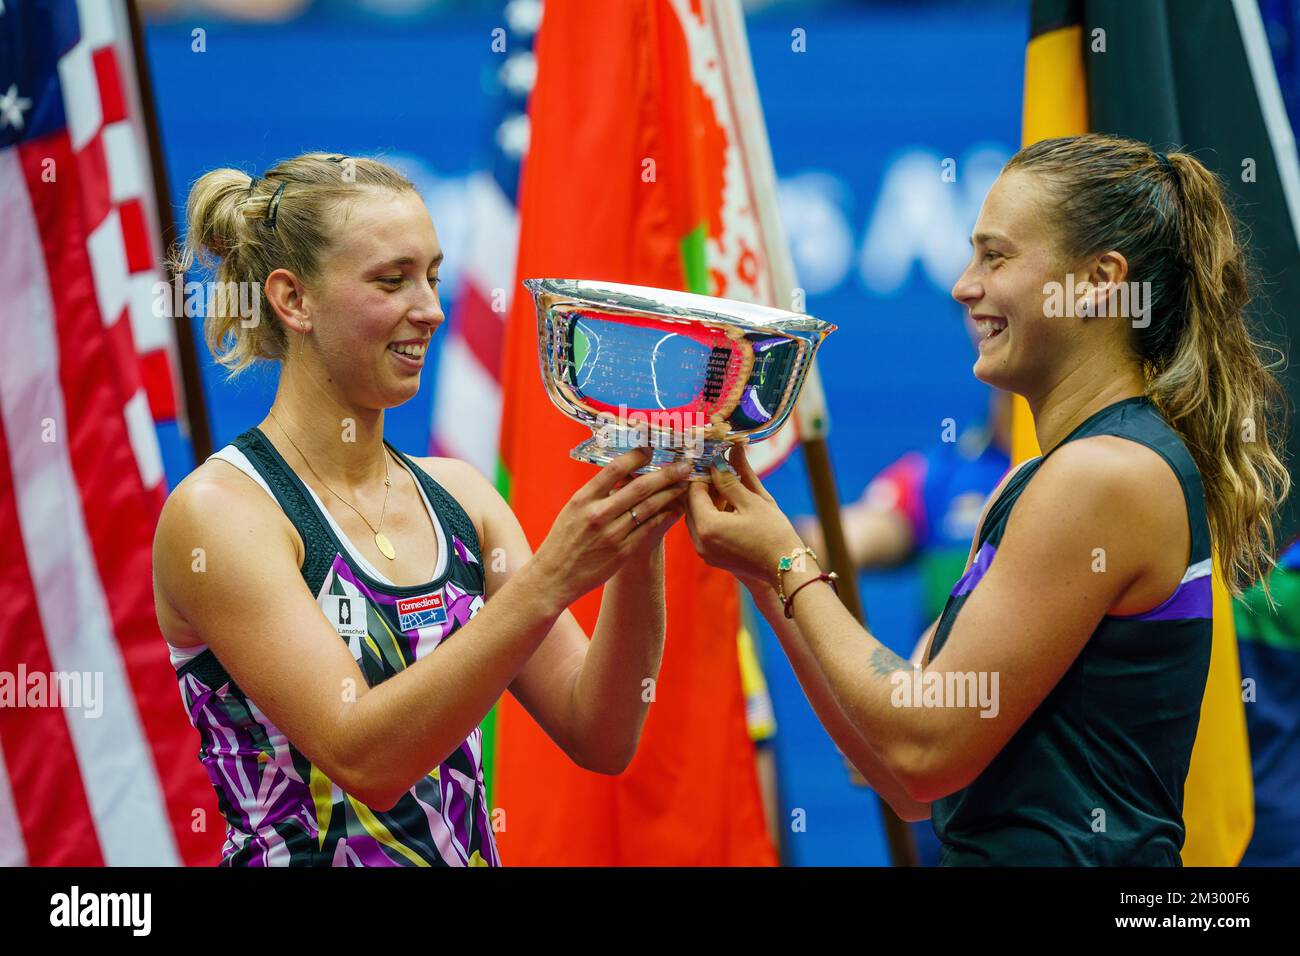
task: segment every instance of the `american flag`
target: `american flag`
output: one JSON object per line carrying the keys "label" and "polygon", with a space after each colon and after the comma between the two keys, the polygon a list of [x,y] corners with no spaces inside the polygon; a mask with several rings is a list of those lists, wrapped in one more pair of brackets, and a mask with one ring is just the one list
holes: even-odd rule
{"label": "american flag", "polygon": [[469,179],[470,236],[468,254],[462,268],[460,287],[440,355],[436,379],[430,453],[467,460],[491,480],[497,475],[502,394],[500,374],[501,352],[510,300],[517,291],[514,281],[518,232],[516,201],[520,167],[527,149],[529,129],[526,105],[536,74],[533,43],[542,15],[542,0],[512,0],[504,5],[504,32],[493,39],[499,43],[500,65],[488,81],[494,97],[496,114],[490,163]]}
{"label": "american flag", "polygon": [[211,863],[217,858],[222,827],[156,622],[151,582],[151,540],[166,490],[154,421],[175,416],[167,314],[155,315],[153,286],[161,280],[149,196],[152,180],[133,96],[131,38],[123,4],[96,0],[0,0],[0,550],[0,865],[59,865]]}

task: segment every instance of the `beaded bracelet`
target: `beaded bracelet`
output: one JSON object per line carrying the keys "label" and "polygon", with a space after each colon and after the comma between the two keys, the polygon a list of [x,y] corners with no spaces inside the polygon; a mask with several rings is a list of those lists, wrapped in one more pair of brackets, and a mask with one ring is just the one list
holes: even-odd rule
{"label": "beaded bracelet", "polygon": [[797,587],[789,596],[783,600],[785,617],[790,620],[794,617],[792,609],[795,596],[804,588],[819,581],[826,581],[831,585],[834,592],[838,596],[838,588],[836,582],[838,575],[834,572],[823,572],[816,578],[810,579]]}

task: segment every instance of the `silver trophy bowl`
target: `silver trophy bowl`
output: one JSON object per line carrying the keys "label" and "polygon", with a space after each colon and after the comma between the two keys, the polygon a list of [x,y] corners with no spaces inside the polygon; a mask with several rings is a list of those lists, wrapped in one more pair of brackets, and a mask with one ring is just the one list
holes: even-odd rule
{"label": "silver trophy bowl", "polygon": [[653,459],[637,473],[655,470],[684,459],[695,463],[691,479],[708,480],[711,465],[729,471],[724,454],[733,444],[763,441],[782,427],[794,407],[818,346],[837,326],[807,315],[744,302],[649,287],[571,279],[526,279],[523,283],[533,297],[537,313],[540,368],[546,393],[565,415],[591,428],[594,436],[571,450],[572,458],[601,466],[630,449],[650,446]]}

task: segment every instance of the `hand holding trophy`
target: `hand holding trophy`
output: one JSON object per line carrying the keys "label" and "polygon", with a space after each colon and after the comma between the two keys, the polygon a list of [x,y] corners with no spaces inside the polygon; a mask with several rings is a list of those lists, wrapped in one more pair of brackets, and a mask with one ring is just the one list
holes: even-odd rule
{"label": "hand holding trophy", "polygon": [[547,578],[562,590],[566,605],[606,581],[630,556],[652,552],[669,528],[684,514],[687,484],[684,464],[631,477],[650,458],[645,447],[625,452],[609,462],[574,494],[556,519],[534,558],[551,571]]}

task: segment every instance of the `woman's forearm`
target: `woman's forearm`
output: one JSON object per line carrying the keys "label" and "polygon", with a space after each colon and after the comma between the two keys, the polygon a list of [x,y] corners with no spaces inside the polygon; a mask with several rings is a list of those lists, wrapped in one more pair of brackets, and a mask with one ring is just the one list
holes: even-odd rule
{"label": "woman's forearm", "polygon": [[903,820],[929,819],[929,804],[912,799],[872,746],[857,730],[842,709],[824,673],[795,621],[785,618],[783,607],[772,588],[757,582],[750,582],[749,588],[759,610],[772,627],[785,651],[800,685],[823,726],[843,753],[862,775],[874,791],[887,801]]}
{"label": "woman's forearm", "polygon": [[847,720],[875,751],[908,793],[932,789],[925,775],[936,765],[937,749],[952,743],[950,709],[898,705],[896,700],[911,701],[914,678],[921,672],[876,639],[845,608],[829,585],[815,581],[819,571],[814,563],[808,569],[786,573],[784,586],[791,593],[810,580],[793,601],[794,618],[805,644]]}
{"label": "woman's forearm", "polygon": [[648,555],[631,557],[605,585],[599,615],[583,665],[574,685],[574,725],[587,757],[597,765],[623,769],[632,760],[653,695],[662,659],[666,623],[663,542]]}

